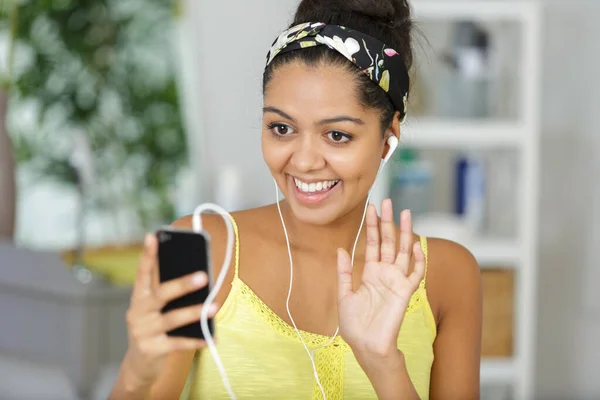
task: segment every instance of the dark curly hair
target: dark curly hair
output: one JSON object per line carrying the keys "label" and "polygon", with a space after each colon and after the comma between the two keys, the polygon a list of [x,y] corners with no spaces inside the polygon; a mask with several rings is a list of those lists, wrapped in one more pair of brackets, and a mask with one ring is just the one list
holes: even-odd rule
{"label": "dark curly hair", "polygon": [[[407,71],[411,68],[413,60],[412,35],[413,25],[411,17],[411,10],[407,0],[302,0],[297,10],[294,20],[290,27],[307,22],[322,22],[333,25],[339,25],[354,29],[377,39],[396,50],[404,60]],[[277,56],[265,70],[263,77],[263,92],[265,91],[276,69],[281,66],[298,60],[311,68],[320,65],[333,65],[342,67],[354,74],[357,82],[359,101],[365,106],[379,111],[381,115],[381,128],[383,133],[393,121],[395,110],[390,100],[383,90],[376,85],[343,56],[325,46],[317,46],[287,53]]]}

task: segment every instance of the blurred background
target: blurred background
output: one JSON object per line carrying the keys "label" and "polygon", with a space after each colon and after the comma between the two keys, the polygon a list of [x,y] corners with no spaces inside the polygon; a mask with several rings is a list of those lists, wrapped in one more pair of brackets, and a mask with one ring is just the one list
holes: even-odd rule
{"label": "blurred background", "polygon": [[[124,316],[144,233],[192,212],[200,202],[214,201],[231,211],[273,203],[272,182],[260,152],[262,70],[269,44],[290,21],[298,0],[223,0],[216,2],[185,0],[0,0],[0,399],[98,399],[107,397],[127,344]],[[418,234],[448,238],[467,245],[481,264],[484,290],[484,322],[482,360],[482,399],[600,399],[600,245],[600,127],[596,108],[600,103],[599,0],[412,0],[417,27],[409,118],[403,126],[401,146],[374,190],[374,202],[390,196],[398,207],[413,209]]]}

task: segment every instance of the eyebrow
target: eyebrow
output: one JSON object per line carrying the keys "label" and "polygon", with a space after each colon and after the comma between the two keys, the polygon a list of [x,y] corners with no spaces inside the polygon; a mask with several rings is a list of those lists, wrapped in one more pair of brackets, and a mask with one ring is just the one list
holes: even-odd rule
{"label": "eyebrow", "polygon": [[[347,116],[337,116],[337,117],[320,120],[317,124],[322,125],[340,122],[350,122],[354,123],[358,125],[363,125],[366,123],[359,118],[355,118]],[[283,111],[275,107],[269,106],[263,108],[263,113],[269,112],[274,113],[295,123],[297,122],[295,119]]]}

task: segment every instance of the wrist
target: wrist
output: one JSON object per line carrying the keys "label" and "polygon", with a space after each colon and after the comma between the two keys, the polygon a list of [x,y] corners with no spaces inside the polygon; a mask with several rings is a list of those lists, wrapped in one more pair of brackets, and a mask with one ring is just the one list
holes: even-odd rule
{"label": "wrist", "polygon": [[[143,378],[139,373],[131,354],[127,351],[122,366],[121,373],[123,380],[123,387],[126,393],[133,395],[141,395],[149,393],[153,384],[152,380]],[[139,398],[143,398],[146,396],[142,396]]]}
{"label": "wrist", "polygon": [[359,354],[356,357],[361,367],[369,379],[374,388],[378,398],[382,400],[415,399],[419,398],[418,394],[409,376],[404,355],[400,350],[396,349],[386,354]]}
{"label": "wrist", "polygon": [[379,353],[371,352],[365,349],[354,351],[354,354],[357,360],[367,375],[396,374],[398,372],[406,369],[405,359],[403,353],[398,349],[396,348],[389,351]]}

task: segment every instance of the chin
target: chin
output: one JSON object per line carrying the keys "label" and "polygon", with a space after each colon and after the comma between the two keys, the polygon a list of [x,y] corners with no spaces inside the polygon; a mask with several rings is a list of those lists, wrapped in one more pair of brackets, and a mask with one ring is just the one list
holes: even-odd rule
{"label": "chin", "polygon": [[293,213],[294,217],[303,223],[318,226],[324,226],[328,225],[332,223],[339,218],[340,213],[338,212],[341,210],[331,210],[326,208],[318,209],[308,209],[288,200],[291,212]]}

